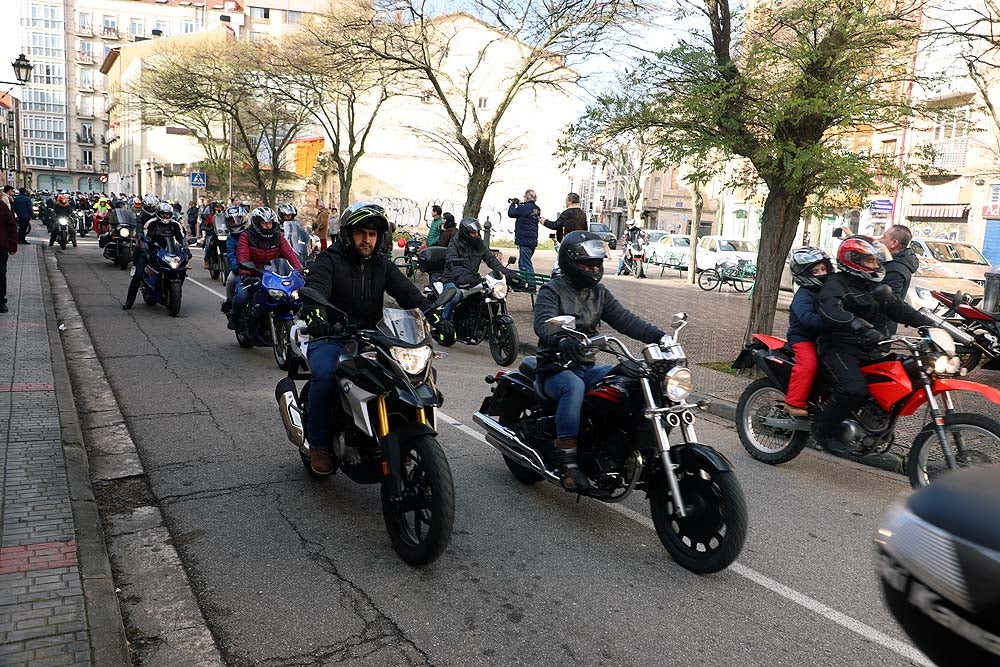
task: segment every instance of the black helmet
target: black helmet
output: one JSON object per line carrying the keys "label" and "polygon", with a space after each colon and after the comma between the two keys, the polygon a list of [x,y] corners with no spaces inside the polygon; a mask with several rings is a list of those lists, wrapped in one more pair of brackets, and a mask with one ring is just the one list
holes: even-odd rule
{"label": "black helmet", "polygon": [[363,201],[354,203],[345,209],[340,219],[341,230],[338,238],[341,245],[345,250],[351,251],[355,250],[353,234],[353,229],[368,229],[377,231],[379,235],[375,247],[377,252],[383,248],[389,233],[389,222],[382,207],[372,202]]}
{"label": "black helmet", "polygon": [[[458,226],[460,238],[468,242],[472,242],[481,240],[482,226],[478,219],[470,217],[463,217]],[[477,236],[471,236],[474,231]]]}
{"label": "black helmet", "polygon": [[283,203],[278,206],[278,216],[283,221],[292,220],[296,218],[297,214],[297,209],[292,203]]}
{"label": "black helmet", "polygon": [[566,235],[560,244],[558,256],[558,266],[562,274],[568,282],[579,289],[585,289],[592,288],[598,284],[603,276],[603,262],[606,257],[603,243],[599,235],[588,231],[573,231]]}
{"label": "black helmet", "polygon": [[[277,239],[279,225],[276,213],[270,207],[260,206],[251,211],[249,218],[248,233],[257,240],[267,243],[271,243]],[[265,229],[262,223],[269,221],[272,223],[269,229]]]}
{"label": "black helmet", "polygon": [[827,274],[831,274],[833,270],[832,262],[826,252],[819,248],[813,247],[803,247],[793,251],[789,263],[790,270],[793,281],[803,287],[820,287],[825,282],[826,276],[820,277],[813,276],[811,272],[814,266],[821,263],[826,264]]}

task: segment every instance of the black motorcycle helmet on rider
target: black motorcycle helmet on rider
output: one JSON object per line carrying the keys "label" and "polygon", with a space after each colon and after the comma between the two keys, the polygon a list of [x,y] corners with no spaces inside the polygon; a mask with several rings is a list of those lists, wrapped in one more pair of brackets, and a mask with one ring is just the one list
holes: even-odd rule
{"label": "black motorcycle helmet on rider", "polygon": [[463,217],[458,226],[459,231],[458,234],[461,239],[469,243],[481,240],[482,226],[477,218],[469,217]]}
{"label": "black motorcycle helmet on rider", "polygon": [[368,201],[354,203],[345,209],[340,220],[341,229],[338,238],[341,247],[350,252],[355,252],[355,243],[352,233],[353,229],[370,229],[378,232],[378,238],[374,248],[379,249],[384,248],[389,232],[390,226],[383,207]]}
{"label": "black motorcycle helmet on rider", "polygon": [[258,247],[273,245],[278,238],[278,228],[279,224],[276,213],[271,208],[264,206],[260,206],[253,209],[250,214],[247,232]]}
{"label": "black motorcycle helmet on rider", "polygon": [[574,231],[564,236],[559,248],[558,261],[560,272],[570,284],[579,289],[587,289],[595,287],[601,280],[603,276],[603,263],[606,257],[604,246],[600,236],[588,231]]}
{"label": "black motorcycle helmet on rider", "polygon": [[292,203],[283,203],[278,206],[278,215],[281,221],[287,221],[294,220],[297,215],[297,209]]}
{"label": "black motorcycle helmet on rider", "polygon": [[156,214],[160,203],[160,199],[156,195],[148,194],[142,198],[142,208],[144,212],[151,216]]}
{"label": "black motorcycle helmet on rider", "polygon": [[827,275],[834,273],[831,260],[825,251],[816,247],[803,247],[794,250],[789,261],[789,267],[793,281],[800,286],[809,287],[820,287],[825,281],[827,276],[819,277],[812,275],[812,269],[817,265],[822,263],[826,265]]}

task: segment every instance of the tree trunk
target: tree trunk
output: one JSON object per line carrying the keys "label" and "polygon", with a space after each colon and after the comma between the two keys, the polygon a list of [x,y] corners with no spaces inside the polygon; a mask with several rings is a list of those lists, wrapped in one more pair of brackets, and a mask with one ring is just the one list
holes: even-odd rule
{"label": "tree trunk", "polygon": [[692,185],[694,209],[694,217],[691,225],[692,229],[689,256],[688,283],[692,285],[696,283],[697,279],[697,254],[698,232],[700,227],[703,208],[703,198],[699,181],[694,181]]}
{"label": "tree trunk", "polygon": [[757,266],[757,276],[753,291],[750,315],[745,338],[748,342],[752,333],[772,334],[781,275],[785,260],[792,246],[800,216],[805,204],[805,198],[778,188],[772,188],[765,201]]}
{"label": "tree trunk", "polygon": [[467,194],[462,214],[463,217],[474,217],[478,218],[485,195],[492,178],[493,172],[492,166],[487,167],[483,166],[475,166],[472,173],[469,176],[467,184]]}

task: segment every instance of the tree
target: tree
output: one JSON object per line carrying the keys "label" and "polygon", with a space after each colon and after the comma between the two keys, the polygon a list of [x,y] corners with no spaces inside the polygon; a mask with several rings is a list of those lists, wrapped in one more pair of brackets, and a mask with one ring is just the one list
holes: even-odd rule
{"label": "tree", "polygon": [[[414,95],[429,96],[444,111],[445,127],[427,132],[438,147],[462,166],[468,176],[464,215],[477,216],[497,165],[517,148],[515,142],[503,135],[505,117],[515,103],[528,103],[529,93],[545,88],[565,91],[580,78],[572,67],[601,50],[603,41],[613,38],[626,22],[637,19],[643,9],[636,0],[523,0],[517,3],[506,0],[467,0],[458,6],[469,10],[443,15],[433,14],[426,0],[374,0],[374,11],[349,32],[357,38],[356,45],[401,73],[409,75]],[[475,44],[470,38],[470,26],[482,26],[485,37]],[[481,108],[480,98],[488,99],[488,106]]]}
{"label": "tree", "polygon": [[[585,115],[616,132],[648,130],[665,158],[679,163],[691,158],[705,166],[711,153],[745,158],[753,168],[728,184],[752,185],[762,181],[766,188],[757,276],[747,333],[772,330],[782,264],[792,245],[797,225],[810,202],[830,191],[871,192],[878,188],[878,177],[906,178],[906,172],[891,157],[852,149],[849,139],[865,127],[899,127],[914,113],[907,100],[906,85],[912,78],[907,58],[919,35],[919,5],[917,0],[800,0],[757,6],[745,20],[733,13],[728,0],[693,1],[683,6],[689,16],[700,17],[706,26],[667,50],[640,60],[623,77],[621,91],[602,95]],[[689,174],[688,180],[706,182],[716,171],[706,166],[703,172]],[[624,103],[625,98],[638,96],[644,101],[637,109]]]}

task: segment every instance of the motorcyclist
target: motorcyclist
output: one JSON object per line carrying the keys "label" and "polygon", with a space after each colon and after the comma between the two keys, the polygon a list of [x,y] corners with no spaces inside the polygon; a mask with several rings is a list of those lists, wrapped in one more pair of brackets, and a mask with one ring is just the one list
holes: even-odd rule
{"label": "motorcyclist", "polygon": [[328,450],[331,433],[331,405],[338,404],[335,374],[344,346],[341,340],[326,337],[335,334],[335,323],[356,325],[362,328],[373,328],[381,319],[385,294],[391,296],[401,308],[411,309],[430,306],[419,289],[392,264],[391,259],[378,251],[389,233],[389,224],[383,208],[373,203],[362,201],[349,206],[341,216],[341,231],[337,241],[319,255],[310,267],[305,286],[321,293],[340,313],[311,302],[303,295],[302,313],[312,340],[308,347],[308,360],[312,378],[310,386],[307,430],[313,472],[324,476],[332,472],[332,460]]}
{"label": "motorcyclist", "polygon": [[[128,310],[133,306],[140,284],[149,261],[150,252],[154,252],[156,247],[165,247],[167,238],[172,236],[190,260],[191,252],[186,247],[183,232],[179,223],[175,218],[173,209],[167,202],[158,204],[155,216],[142,225],[142,233],[137,242],[133,258],[134,267],[132,276],[129,284],[125,301],[122,306],[123,310]],[[144,214],[146,201],[144,197]]]}
{"label": "motorcyclist", "polygon": [[861,364],[885,355],[885,349],[877,346],[887,338],[887,325],[892,321],[916,327],[933,325],[933,321],[898,299],[885,286],[875,293],[885,274],[881,252],[872,238],[865,236],[850,236],[841,243],[836,256],[838,272],[828,277],[819,291],[817,311],[827,324],[818,341],[820,365],[832,389],[832,397],[816,421],[816,441],[825,449],[840,456],[849,452],[848,445],[836,434],[840,424],[868,398],[868,385],[860,370]]}
{"label": "motorcyclist", "polygon": [[245,231],[247,224],[247,212],[242,206],[229,206],[224,213],[228,233],[226,248],[226,260],[231,268],[226,283],[226,300],[222,302],[221,311],[229,317],[238,281],[238,273],[237,248],[240,236]]}
{"label": "motorcyclist", "polygon": [[[516,271],[505,268],[487,247],[481,238],[481,223],[475,218],[467,217],[462,219],[458,226],[459,231],[452,239],[448,247],[445,264],[445,272],[442,277],[444,287],[469,287],[480,282],[479,269],[484,261],[488,267],[502,274],[512,283],[520,283],[520,274]],[[462,297],[460,290],[456,295],[443,309],[441,314],[444,319],[449,321],[452,313]]]}
{"label": "motorcyclist", "polygon": [[[250,213],[246,232],[240,235],[236,248],[237,266],[240,276],[240,285],[235,292],[228,328],[234,329],[240,312],[246,306],[251,294],[250,287],[260,281],[258,272],[271,261],[280,257],[289,262],[294,269],[301,269],[302,265],[288,243],[280,233],[277,216],[271,207],[259,206]],[[242,268],[242,263],[250,261],[256,266],[257,271]]]}
{"label": "motorcyclist", "polygon": [[596,364],[593,351],[587,349],[579,339],[567,332],[547,334],[545,324],[550,318],[562,315],[574,315],[576,331],[593,336],[602,321],[623,334],[646,343],[654,343],[663,339],[666,333],[627,310],[600,282],[603,276],[603,265],[606,255],[600,235],[587,231],[572,231],[564,237],[558,253],[559,274],[539,289],[535,304],[533,326],[539,338],[538,350],[539,362],[535,388],[546,397],[557,402],[555,446],[560,458],[563,487],[570,491],[583,491],[591,488],[590,482],[577,465],[577,443],[584,394],[611,370],[612,366]]}
{"label": "motorcyclist", "polygon": [[[621,246],[622,252],[618,266],[617,275],[621,275],[624,271],[625,265],[626,253],[628,252],[630,243],[637,248],[644,246],[648,240],[645,231],[639,227],[636,220],[631,219],[626,222],[626,228],[623,234]],[[643,262],[637,262],[637,278],[646,278]]]}
{"label": "motorcyclist", "polygon": [[157,217],[160,205],[160,199],[156,195],[148,194],[141,199],[141,210],[138,215],[138,221],[140,228],[144,228],[147,222]]}
{"label": "motorcyclist", "polygon": [[309,254],[310,249],[311,235],[297,219],[297,208],[292,203],[283,203],[278,206],[278,214],[282,227],[282,233],[303,265],[304,265]]}
{"label": "motorcyclist", "polygon": [[51,221],[49,247],[53,246],[56,240],[59,228],[54,222],[61,217],[65,217],[69,222],[68,226],[70,239],[73,245],[77,246],[75,225],[73,222],[73,210],[71,204],[69,195],[61,192],[55,199],[52,208],[52,216]]}

